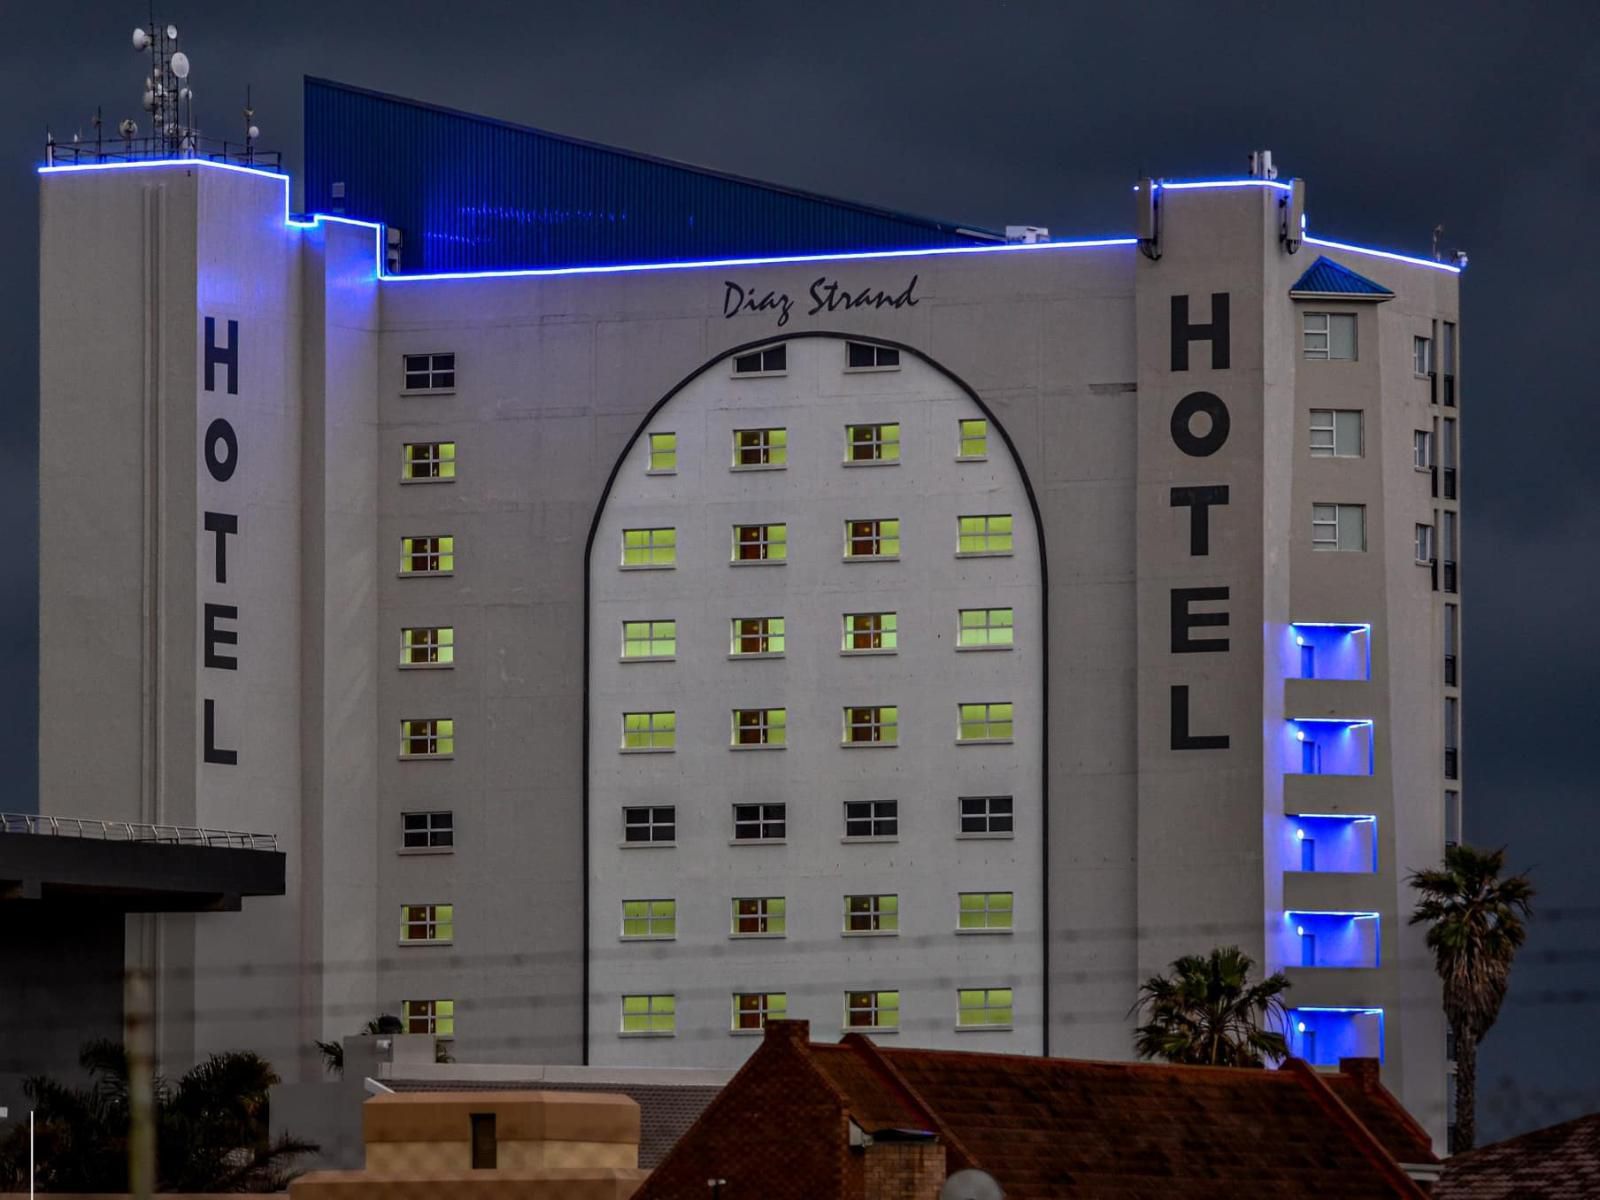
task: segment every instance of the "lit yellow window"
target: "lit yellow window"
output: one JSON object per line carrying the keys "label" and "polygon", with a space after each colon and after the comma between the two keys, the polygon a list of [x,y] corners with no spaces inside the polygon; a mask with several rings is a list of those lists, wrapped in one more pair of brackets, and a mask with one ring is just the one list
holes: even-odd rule
{"label": "lit yellow window", "polygon": [[675,657],[676,645],[676,622],[672,620],[658,621],[629,621],[623,623],[623,658],[628,659],[669,658]]}
{"label": "lit yellow window", "polygon": [[432,1034],[439,1037],[451,1037],[454,1033],[454,1001],[447,999],[429,1000],[407,1000],[402,1003],[406,1032],[412,1034]]}
{"label": "lit yellow window", "polygon": [[676,902],[672,899],[623,900],[621,936],[626,939],[675,939],[676,929]]}
{"label": "lit yellow window", "polygon": [[731,932],[733,936],[783,936],[786,932],[786,900],[782,897],[753,897],[749,898],[737,898],[732,901],[732,919]]}
{"label": "lit yellow window", "polygon": [[749,468],[779,468],[787,465],[787,428],[736,429],[733,435],[733,464],[734,469]]}
{"label": "lit yellow window", "polygon": [[1014,1001],[1012,988],[983,988],[979,989],[958,989],[958,1028],[1010,1027],[1013,1022]]}
{"label": "lit yellow window", "polygon": [[897,614],[892,612],[882,613],[855,613],[845,614],[843,620],[844,624],[842,649],[846,652],[888,651],[897,649]]}
{"label": "lit yellow window", "polygon": [[734,710],[732,714],[732,744],[739,747],[764,746],[782,746],[786,744],[787,721],[787,710],[782,708],[768,709]]}
{"label": "lit yellow window", "polygon": [[988,423],[986,419],[962,419],[959,423],[959,435],[958,458],[965,460],[981,460],[987,458]]}
{"label": "lit yellow window", "polygon": [[453,664],[453,652],[454,632],[453,627],[404,627],[402,631],[402,652],[401,665],[406,666],[449,666]]}
{"label": "lit yellow window", "polygon": [[959,742],[1010,741],[1013,736],[1013,705],[1009,703],[965,703],[959,705],[960,714],[958,736]]}
{"label": "lit yellow window", "polygon": [[885,463],[898,461],[900,457],[900,425],[896,423],[852,425],[847,427],[846,450],[845,461],[849,463]]}
{"label": "lit yellow window", "polygon": [[768,1020],[782,1020],[787,1018],[787,993],[735,993],[732,998],[732,1029],[737,1032],[762,1030]]}
{"label": "lit yellow window", "polygon": [[844,902],[844,933],[898,933],[898,894],[870,894],[865,895],[846,895]]}
{"label": "lit yellow window", "polygon": [[900,551],[900,521],[896,519],[861,519],[846,521],[845,526],[845,557],[853,559],[860,558],[898,558]]}
{"label": "lit yellow window", "polygon": [[1008,514],[964,516],[959,518],[958,553],[975,555],[984,554],[1009,554],[1013,552],[1013,517]]}
{"label": "lit yellow window", "polygon": [[845,1026],[850,1029],[863,1028],[899,1028],[900,995],[899,991],[869,991],[865,992],[850,992],[845,994]]}
{"label": "lit yellow window", "polygon": [[766,524],[762,525],[737,525],[733,527],[732,542],[732,561],[737,563],[767,561],[777,562],[787,560],[787,524]]}
{"label": "lit yellow window", "polygon": [[844,718],[843,740],[846,745],[895,745],[898,739],[898,707],[873,706],[869,707],[848,707],[843,710]]}
{"label": "lit yellow window", "polygon": [[655,712],[631,712],[623,714],[623,733],[622,748],[627,751],[672,751],[675,747],[676,725],[675,711],[659,711]]}
{"label": "lit yellow window", "polygon": [[453,572],[454,558],[454,536],[421,536],[403,538],[401,574],[447,574]]}
{"label": "lit yellow window", "polygon": [[677,460],[677,434],[669,432],[664,433],[650,433],[649,438],[649,473],[668,474],[676,472]]}
{"label": "lit yellow window", "polygon": [[407,758],[443,757],[453,755],[454,745],[454,721],[450,719],[428,718],[401,720],[401,756]]}
{"label": "lit yellow window", "polygon": [[736,656],[780,655],[786,652],[785,617],[761,617],[757,618],[734,618],[731,624],[731,636],[730,653]]}
{"label": "lit yellow window", "polygon": [[407,482],[454,480],[456,471],[456,443],[452,442],[404,443],[402,479]]}
{"label": "lit yellow window", "polygon": [[621,1032],[626,1035],[657,1036],[670,1036],[676,1033],[676,996],[671,994],[639,994],[622,996]]}
{"label": "lit yellow window", "polygon": [[959,646],[968,649],[1009,647],[1013,644],[1014,626],[1014,611],[1010,608],[994,608],[990,609],[959,609]]}
{"label": "lit yellow window", "polygon": [[404,943],[449,942],[453,939],[453,905],[424,905],[402,905],[400,941]]}
{"label": "lit yellow window", "polygon": [[627,567],[658,568],[674,566],[676,557],[676,528],[655,528],[651,529],[627,529],[623,531],[622,566]]}
{"label": "lit yellow window", "polygon": [[1013,926],[1013,892],[964,892],[959,894],[959,915],[958,928],[964,931],[977,930],[1010,930]]}

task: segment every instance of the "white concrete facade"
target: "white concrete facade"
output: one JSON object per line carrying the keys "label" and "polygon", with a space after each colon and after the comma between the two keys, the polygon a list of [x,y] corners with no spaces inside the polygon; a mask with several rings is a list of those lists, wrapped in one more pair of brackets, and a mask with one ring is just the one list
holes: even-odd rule
{"label": "white concrete facade", "polygon": [[[345,223],[286,224],[281,178],[184,162],[42,176],[41,805],[46,812],[271,830],[290,851],[290,895],[243,912],[152,921],[135,955],[158,969],[167,1060],[249,1043],[290,1074],[316,1071],[308,1046],[413,1000],[453,1000],[457,1058],[666,1066],[736,1064],[750,1042],[728,1034],[734,992],[786,991],[793,1014],[842,1024],[845,989],[900,989],[903,1041],[1125,1058],[1137,983],[1178,955],[1236,941],[1268,969],[1288,968],[1313,1058],[1381,1051],[1388,1081],[1437,1136],[1444,1126],[1444,1022],[1403,879],[1440,855],[1447,828],[1446,699],[1459,701],[1460,657],[1445,683],[1445,614],[1460,565],[1415,562],[1416,529],[1456,513],[1459,425],[1448,470],[1415,469],[1413,437],[1456,421],[1456,273],[1433,264],[1281,238],[1283,189],[1265,184],[1163,192],[1159,259],[1123,242],[612,272],[415,279],[376,277],[376,230]],[[954,611],[993,592],[1016,612],[1011,652],[957,653]],[[785,472],[731,472],[730,430],[761,425],[776,408],[794,438]],[[733,803],[771,793],[791,806],[784,846],[729,845]],[[844,424],[898,420],[905,441],[899,467],[843,468]],[[1320,254],[1379,283],[1393,298],[1292,298],[1288,292]],[[841,614],[883,611],[903,617],[898,655],[841,657]],[[858,891],[902,896],[899,937],[842,938],[842,898]],[[779,614],[793,622],[783,660],[730,661],[729,620]],[[791,742],[778,754],[730,751],[733,708],[786,707]],[[783,520],[791,537],[784,567],[730,567],[732,525]],[[1011,839],[959,840],[955,803],[970,791],[1015,798]],[[663,526],[681,531],[673,572],[620,571],[620,529]],[[676,939],[645,946],[618,941],[622,899],[676,898]],[[1012,1029],[956,1033],[958,988],[1014,986]],[[900,518],[899,562],[842,563],[844,520]],[[1011,745],[955,746],[956,703],[1014,702]],[[784,895],[789,936],[764,942],[729,939],[732,898]],[[957,559],[954,517],[1014,514],[1011,557]],[[679,716],[673,755],[622,755],[620,713],[661,710]],[[956,893],[1013,891],[1012,934],[957,935]],[[623,1037],[621,995],[684,995],[673,1037]],[[626,849],[619,810],[645,802],[678,807],[676,846]],[[623,620],[676,619],[675,662],[619,662]],[[896,748],[841,748],[844,706],[897,705]],[[899,800],[897,842],[841,842],[847,800]],[[419,486],[400,478],[406,444],[450,441],[454,480]],[[1308,313],[1354,318],[1354,357],[1308,358]],[[452,905],[450,944],[400,942],[402,905]],[[402,667],[403,628],[451,628],[449,668]],[[403,538],[454,538],[449,572],[401,574]],[[401,757],[403,720],[452,720],[449,754]],[[785,376],[737,380],[728,356],[773,343],[794,356]],[[408,392],[404,355],[453,353],[452,387]],[[452,846],[405,847],[403,814],[451,812]],[[1324,456],[1312,428],[1330,411],[1360,412],[1360,442]],[[843,371],[847,339],[901,348],[899,371]],[[956,462],[955,423],[964,414],[991,420],[987,462]],[[1326,552],[1327,506],[1361,507],[1362,535]],[[679,434],[677,475],[648,474],[648,433]],[[818,282],[907,302],[814,307]],[[790,309],[726,310],[728,286],[789,297]],[[1217,357],[1217,296],[1228,297],[1227,355]],[[1416,337],[1432,341],[1433,375],[1416,373]],[[1323,671],[1302,679],[1303,636]]]}

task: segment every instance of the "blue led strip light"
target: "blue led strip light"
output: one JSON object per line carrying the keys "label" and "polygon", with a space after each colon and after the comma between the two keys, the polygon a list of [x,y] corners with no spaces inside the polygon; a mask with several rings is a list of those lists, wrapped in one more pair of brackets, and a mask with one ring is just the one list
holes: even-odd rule
{"label": "blue led strip light", "polygon": [[[1137,246],[1138,238],[1118,237],[1027,244],[989,245],[691,261],[395,275],[386,274],[381,223],[315,213],[302,221],[293,219],[289,211],[289,177],[284,173],[203,159],[183,158],[38,167],[41,175],[79,172],[174,167],[225,170],[279,181],[283,188],[286,227],[304,229],[334,223],[370,229],[379,234],[374,245],[375,273],[380,281],[397,282],[526,277],[530,278],[754,266],[976,254],[1044,252],[1062,250]],[[1458,274],[1458,267],[1390,252],[1306,237],[1306,242],[1330,248],[1380,257]],[[1162,190],[1258,187],[1287,191],[1290,185],[1268,180],[1164,181],[1157,186]]]}

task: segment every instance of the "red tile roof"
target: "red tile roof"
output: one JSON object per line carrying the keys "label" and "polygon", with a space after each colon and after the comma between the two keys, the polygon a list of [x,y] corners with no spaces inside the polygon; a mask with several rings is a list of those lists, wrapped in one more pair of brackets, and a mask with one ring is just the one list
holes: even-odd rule
{"label": "red tile roof", "polygon": [[1444,1174],[1432,1193],[1437,1200],[1589,1200],[1600,1195],[1600,1113],[1590,1115],[1451,1157],[1446,1163]]}
{"label": "red tile roof", "polygon": [[1341,1059],[1339,1074],[1322,1074],[1322,1079],[1333,1092],[1378,1139],[1395,1159],[1403,1164],[1439,1164],[1429,1134],[1381,1084],[1377,1059]]}
{"label": "red tile roof", "polygon": [[[647,1182],[636,1200],[691,1194],[681,1189],[714,1176],[729,1179],[728,1196],[857,1196],[860,1175],[845,1138],[851,1122],[869,1134],[909,1129],[933,1132],[945,1148],[948,1171],[977,1166],[995,1176],[1009,1200],[1134,1199],[1234,1200],[1241,1196],[1421,1199],[1425,1194],[1400,1168],[1391,1148],[1420,1156],[1427,1140],[1373,1077],[1329,1087],[1329,1079],[1294,1059],[1277,1071],[1087,1061],[886,1047],[852,1034],[837,1045],[812,1045],[804,1022],[773,1022],[766,1041]],[[739,1121],[760,1100],[760,1120]],[[1368,1116],[1380,1123],[1382,1132],[1363,1123]]]}

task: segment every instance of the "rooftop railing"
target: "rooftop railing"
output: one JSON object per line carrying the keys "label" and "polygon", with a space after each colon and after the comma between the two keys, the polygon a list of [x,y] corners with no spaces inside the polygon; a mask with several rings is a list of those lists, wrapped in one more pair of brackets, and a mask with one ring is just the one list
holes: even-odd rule
{"label": "rooftop railing", "polygon": [[253,833],[176,825],[114,821],[35,814],[0,813],[0,834],[27,834],[85,838],[104,841],[206,846],[277,851],[276,834]]}
{"label": "rooftop railing", "polygon": [[282,172],[281,152],[257,150],[253,142],[237,142],[187,135],[179,138],[146,137],[142,138],[107,138],[90,141],[58,142],[48,141],[46,145],[46,165],[51,167],[112,163],[127,163],[188,158],[251,167],[265,171]]}

